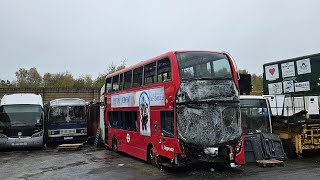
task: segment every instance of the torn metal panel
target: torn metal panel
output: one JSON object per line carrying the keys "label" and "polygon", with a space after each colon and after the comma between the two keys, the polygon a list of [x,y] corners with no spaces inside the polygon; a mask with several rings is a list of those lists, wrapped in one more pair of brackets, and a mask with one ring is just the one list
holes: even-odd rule
{"label": "torn metal panel", "polygon": [[182,82],[177,97],[177,125],[179,138],[185,142],[203,146],[203,147],[212,146],[219,144],[227,144],[232,141],[237,140],[241,137],[240,116],[240,111],[239,98],[234,84],[232,80],[194,80],[189,82]]}

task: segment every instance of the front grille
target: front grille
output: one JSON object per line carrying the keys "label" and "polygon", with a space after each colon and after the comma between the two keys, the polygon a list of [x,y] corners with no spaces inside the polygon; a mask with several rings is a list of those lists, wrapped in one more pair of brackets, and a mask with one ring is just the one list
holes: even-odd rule
{"label": "front grille", "polygon": [[64,129],[60,131],[62,135],[71,135],[76,133],[76,129]]}
{"label": "front grille", "polygon": [[3,134],[4,134],[9,137],[13,138],[17,138],[19,137],[18,133],[21,133],[21,137],[29,137],[33,135],[38,129],[33,127],[10,127],[10,128],[5,129]]}

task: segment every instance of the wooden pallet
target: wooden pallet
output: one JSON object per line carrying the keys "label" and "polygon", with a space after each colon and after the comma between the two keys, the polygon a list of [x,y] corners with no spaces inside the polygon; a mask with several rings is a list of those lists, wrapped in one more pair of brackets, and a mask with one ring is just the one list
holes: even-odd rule
{"label": "wooden pallet", "polygon": [[82,143],[77,143],[79,144],[62,144],[57,147],[57,150],[61,151],[62,150],[66,150],[64,151],[71,150],[79,150],[81,149],[83,145]]}
{"label": "wooden pallet", "polygon": [[260,160],[256,161],[256,165],[262,167],[269,167],[280,166],[284,166],[284,165],[283,161],[280,161],[275,159],[272,159],[268,160]]}

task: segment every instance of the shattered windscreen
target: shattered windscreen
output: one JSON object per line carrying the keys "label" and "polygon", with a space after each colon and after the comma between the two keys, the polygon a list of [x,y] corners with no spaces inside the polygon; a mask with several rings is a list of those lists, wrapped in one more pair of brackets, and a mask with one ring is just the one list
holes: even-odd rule
{"label": "shattered windscreen", "polygon": [[186,143],[200,145],[204,147],[213,146],[220,144],[224,144],[233,143],[241,137],[240,116],[240,104],[238,92],[234,83],[231,67],[228,59],[225,55],[211,52],[187,52],[183,53],[177,53],[177,57],[179,66],[181,84],[178,92],[176,101],[177,105],[177,126],[179,138]]}
{"label": "shattered windscreen", "polygon": [[49,121],[50,122],[54,123],[61,122],[72,122],[85,121],[85,107],[83,106],[52,106],[51,108],[50,106]]}

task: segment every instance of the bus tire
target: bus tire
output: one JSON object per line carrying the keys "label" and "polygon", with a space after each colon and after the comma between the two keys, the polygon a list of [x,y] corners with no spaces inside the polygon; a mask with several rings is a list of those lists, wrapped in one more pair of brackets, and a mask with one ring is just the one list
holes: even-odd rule
{"label": "bus tire", "polygon": [[42,150],[46,150],[47,146],[47,144],[45,142],[42,146]]}
{"label": "bus tire", "polygon": [[112,149],[114,152],[118,152],[117,138],[116,140],[115,135],[112,140]]}
{"label": "bus tire", "polygon": [[147,162],[153,165],[157,164],[155,163],[155,159],[154,148],[152,144],[149,144],[147,150]]}

